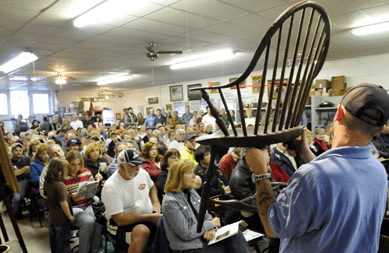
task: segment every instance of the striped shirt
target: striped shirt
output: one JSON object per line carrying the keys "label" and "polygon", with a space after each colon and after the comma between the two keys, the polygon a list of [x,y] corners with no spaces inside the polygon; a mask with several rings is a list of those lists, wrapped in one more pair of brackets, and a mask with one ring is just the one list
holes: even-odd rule
{"label": "striped shirt", "polygon": [[[92,174],[90,170],[86,168],[82,169],[83,170],[78,171],[76,178],[75,178],[70,175],[66,176],[64,182],[67,188],[67,190],[70,195],[78,191],[79,184],[82,182],[90,181],[94,181],[93,175]],[[76,201],[75,202],[72,198],[72,206],[74,207],[79,205],[84,206],[88,206],[92,203],[93,199],[84,199]]]}

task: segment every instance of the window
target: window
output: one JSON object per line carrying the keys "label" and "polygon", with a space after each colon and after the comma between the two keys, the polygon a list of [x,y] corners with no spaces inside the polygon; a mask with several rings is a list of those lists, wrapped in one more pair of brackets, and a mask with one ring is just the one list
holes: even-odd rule
{"label": "window", "polygon": [[8,115],[8,103],[7,94],[0,94],[0,115]]}
{"label": "window", "polygon": [[10,93],[11,111],[11,115],[16,118],[19,114],[23,115],[23,118],[28,118],[29,114],[29,100],[28,91],[20,90],[11,90]]}
{"label": "window", "polygon": [[49,114],[49,95],[47,94],[32,94],[33,106],[33,113],[36,114]]}

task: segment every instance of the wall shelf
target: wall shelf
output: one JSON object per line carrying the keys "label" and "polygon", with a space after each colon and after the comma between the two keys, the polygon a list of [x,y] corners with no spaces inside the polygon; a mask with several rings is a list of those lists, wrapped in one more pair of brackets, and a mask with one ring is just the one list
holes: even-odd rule
{"label": "wall shelf", "polygon": [[[325,124],[328,119],[328,118],[332,116],[332,114],[336,113],[338,104],[342,101],[342,96],[324,97],[318,97],[314,96],[312,97],[311,98],[311,124],[311,128],[314,138],[315,136],[315,129],[318,127],[325,127]],[[324,102],[330,102],[334,104],[334,107],[319,107],[319,105]]]}

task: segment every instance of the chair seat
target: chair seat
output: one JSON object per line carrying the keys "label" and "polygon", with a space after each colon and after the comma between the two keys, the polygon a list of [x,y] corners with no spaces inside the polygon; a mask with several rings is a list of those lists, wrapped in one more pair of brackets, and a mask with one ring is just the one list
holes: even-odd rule
{"label": "chair seat", "polygon": [[243,135],[243,129],[237,129],[238,136],[235,137],[232,129],[228,130],[230,136],[225,136],[221,130],[219,130],[214,133],[210,135],[203,135],[196,139],[196,142],[202,145],[207,145],[229,147],[261,147],[275,143],[286,142],[294,140],[298,137],[303,133],[303,126],[299,126],[274,132],[263,134],[264,130],[264,126],[258,127],[258,134],[254,136],[254,127],[247,127],[247,136]]}

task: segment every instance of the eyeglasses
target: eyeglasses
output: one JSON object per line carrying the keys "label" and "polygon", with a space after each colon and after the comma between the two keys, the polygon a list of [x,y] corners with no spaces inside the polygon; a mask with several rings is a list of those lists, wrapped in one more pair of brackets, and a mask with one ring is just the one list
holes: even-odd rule
{"label": "eyeglasses", "polygon": [[176,159],[180,159],[180,156],[172,156],[169,158]]}

